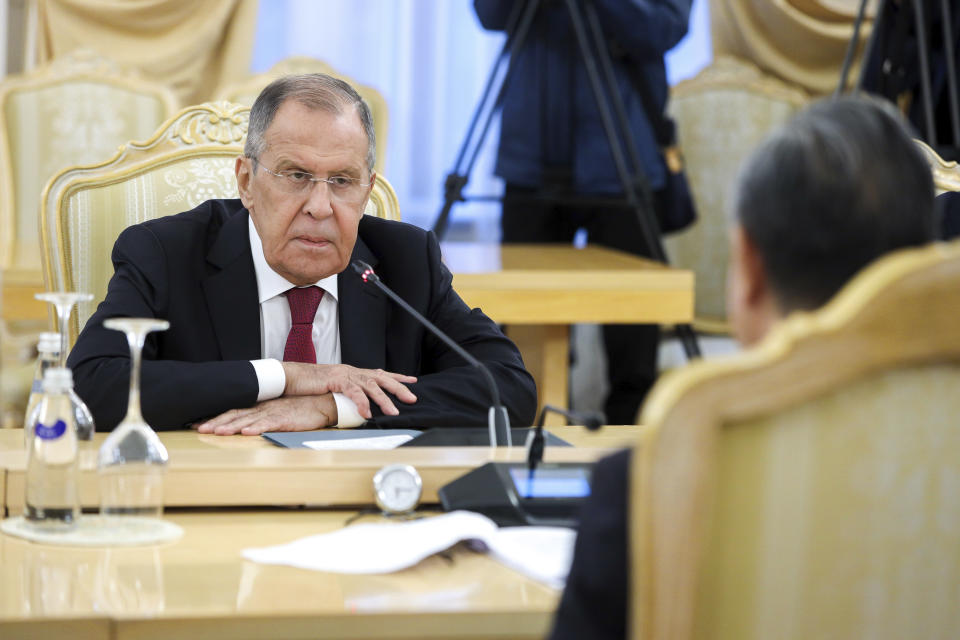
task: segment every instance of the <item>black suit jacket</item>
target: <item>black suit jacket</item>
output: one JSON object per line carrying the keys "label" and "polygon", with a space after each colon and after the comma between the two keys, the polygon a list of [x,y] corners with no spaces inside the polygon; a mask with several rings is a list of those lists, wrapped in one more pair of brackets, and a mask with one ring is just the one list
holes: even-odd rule
{"label": "black suit jacket", "polygon": [[[210,200],[191,211],[130,226],[117,238],[112,257],[115,270],[106,296],[81,333],[69,359],[77,392],[92,410],[98,429],[110,430],[125,416],[130,364],[128,347],[122,334],[102,327],[103,320],[112,317],[154,317],[170,320],[169,331],[150,334],[145,347],[142,374],[142,410],[147,422],[161,429],[178,428],[233,408],[253,406],[259,388],[251,360],[261,358],[258,292],[248,234],[248,213],[238,200]],[[418,382],[409,386],[419,399],[413,406],[396,401],[400,416],[383,416],[371,402],[374,427],[485,426],[490,398],[481,375],[373,286],[365,283],[349,268],[338,276],[339,326],[342,362],[362,368],[376,368],[418,376]],[[530,425],[536,409],[536,388],[516,348],[480,310],[470,310],[451,287],[452,275],[441,262],[436,236],[411,225],[363,216],[352,258],[371,263],[386,284],[491,369],[513,425]]]}
{"label": "black suit jacket", "polygon": [[628,550],[627,496],[631,451],[625,450],[598,461],[594,468],[591,484],[591,492],[582,509],[572,565],[554,622],[550,640],[623,640],[627,634]]}

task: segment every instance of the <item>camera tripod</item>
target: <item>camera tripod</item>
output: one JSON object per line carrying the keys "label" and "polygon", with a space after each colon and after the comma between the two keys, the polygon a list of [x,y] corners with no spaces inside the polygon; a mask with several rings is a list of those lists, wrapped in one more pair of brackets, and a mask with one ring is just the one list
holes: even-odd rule
{"label": "camera tripod", "polygon": [[[603,33],[593,0],[562,0],[572,23],[580,56],[583,62],[624,195],[614,202],[628,206],[636,215],[644,244],[650,257],[662,263],[668,262],[661,240],[658,224],[655,218],[650,185],[643,173],[639,152],[630,130],[625,107],[615,81],[609,48]],[[452,172],[446,176],[444,203],[432,229],[441,238],[445,235],[453,206],[457,202],[467,200],[463,193],[495,114],[502,105],[506,87],[513,70],[511,62],[522,49],[534,20],[542,4],[542,0],[515,3],[507,22],[505,42],[491,71],[460,148]],[[689,360],[700,357],[700,350],[695,333],[689,323],[674,327]],[[563,199],[578,204],[610,204],[611,198],[576,197]]]}
{"label": "camera tripod", "polygon": [[[938,138],[934,115],[934,101],[931,77],[931,60],[930,41],[932,34],[927,32],[927,26],[930,16],[926,15],[925,4],[935,5],[936,0],[926,3],[922,0],[903,0],[900,20],[912,20],[917,40],[916,55],[917,70],[920,82],[920,97],[926,140],[934,149],[938,149]],[[960,150],[960,91],[958,87],[954,46],[953,19],[949,0],[939,0],[946,85],[949,102],[949,118],[952,130],[953,150],[954,155]],[[883,21],[897,18],[887,0],[878,0],[873,27],[863,55],[861,70],[853,90],[857,93],[861,90],[870,71],[871,56],[878,45],[878,40]],[[845,89],[855,51],[859,43],[861,28],[868,0],[861,0],[855,19],[852,36],[847,48],[835,96],[839,96]],[[892,64],[893,60],[887,60],[886,64]],[[906,25],[894,25],[902,28]],[[905,60],[897,64],[906,64]]]}

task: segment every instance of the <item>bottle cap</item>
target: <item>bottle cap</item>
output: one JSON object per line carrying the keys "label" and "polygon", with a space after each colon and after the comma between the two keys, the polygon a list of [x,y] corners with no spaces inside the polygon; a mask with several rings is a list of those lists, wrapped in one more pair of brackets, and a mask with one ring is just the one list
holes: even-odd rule
{"label": "bottle cap", "polygon": [[43,381],[43,390],[47,393],[61,393],[71,389],[73,385],[72,374],[71,370],[67,368],[51,367],[45,371]]}
{"label": "bottle cap", "polygon": [[40,334],[37,348],[39,353],[45,353],[49,354],[54,353],[59,353],[61,347],[60,340],[60,333],[44,332]]}

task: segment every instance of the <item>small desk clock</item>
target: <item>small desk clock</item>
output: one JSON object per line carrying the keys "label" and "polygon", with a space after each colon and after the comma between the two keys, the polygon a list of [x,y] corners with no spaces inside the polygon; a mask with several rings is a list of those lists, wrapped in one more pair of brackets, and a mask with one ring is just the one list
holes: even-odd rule
{"label": "small desk clock", "polygon": [[422,480],[418,472],[413,466],[405,464],[391,464],[380,469],[373,478],[373,486],[376,504],[385,514],[396,515],[409,513],[417,507],[422,493]]}

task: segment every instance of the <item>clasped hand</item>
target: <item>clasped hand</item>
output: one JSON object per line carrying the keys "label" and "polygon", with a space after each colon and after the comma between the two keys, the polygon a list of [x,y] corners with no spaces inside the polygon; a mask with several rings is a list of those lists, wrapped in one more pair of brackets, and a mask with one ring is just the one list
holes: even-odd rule
{"label": "clasped hand", "polygon": [[340,393],[354,402],[360,415],[366,419],[371,419],[370,400],[376,403],[385,415],[397,415],[399,411],[386,392],[393,394],[399,400],[408,404],[416,403],[416,396],[404,385],[416,382],[417,377],[379,370],[362,369],[346,365],[319,365],[282,362],[287,381],[282,397],[264,401],[248,408],[231,410],[196,426],[198,433],[222,435],[257,435],[272,431],[304,431],[337,424],[338,416],[332,393]]}

